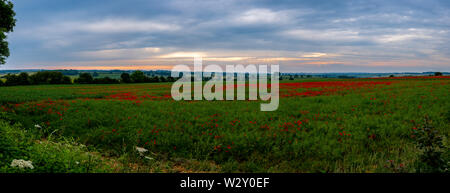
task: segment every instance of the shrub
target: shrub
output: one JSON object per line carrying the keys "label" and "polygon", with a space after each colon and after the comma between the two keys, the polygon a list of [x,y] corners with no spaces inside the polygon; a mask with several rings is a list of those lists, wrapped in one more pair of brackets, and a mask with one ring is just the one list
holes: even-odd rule
{"label": "shrub", "polygon": [[[60,139],[56,142],[50,139],[46,140],[40,140],[38,133],[27,130],[23,130],[20,125],[12,125],[0,119],[0,173],[80,173],[103,172],[109,171],[108,166],[101,158],[100,156],[90,152],[86,146],[78,144],[71,139],[63,138]],[[33,169],[25,168],[12,167],[11,164],[15,160],[31,161]]]}
{"label": "shrub", "polygon": [[96,84],[118,84],[119,82],[118,80],[107,77],[103,77],[105,78],[97,78],[93,80],[93,83]]}
{"label": "shrub", "polygon": [[14,74],[8,74],[4,76],[5,80],[6,78],[5,85],[9,86],[13,86],[18,85],[18,76]]}
{"label": "shrub", "polygon": [[426,172],[437,173],[448,172],[449,154],[449,148],[444,145],[443,138],[439,133],[439,131],[432,127],[429,120],[427,118],[423,127],[415,130],[416,142],[419,149],[421,149],[422,153],[419,157],[417,165],[417,172]]}

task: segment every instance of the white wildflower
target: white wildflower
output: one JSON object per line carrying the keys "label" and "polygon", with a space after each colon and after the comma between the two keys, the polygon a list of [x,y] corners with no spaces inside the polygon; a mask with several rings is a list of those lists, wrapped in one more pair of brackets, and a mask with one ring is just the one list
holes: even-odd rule
{"label": "white wildflower", "polygon": [[75,163],[78,165],[81,163],[77,161]]}
{"label": "white wildflower", "polygon": [[11,167],[17,167],[21,169],[26,168],[34,169],[34,166],[32,165],[32,161],[26,161],[21,159],[19,160],[14,159],[11,164]]}
{"label": "white wildflower", "polygon": [[144,153],[148,152],[148,150],[144,148],[140,147],[137,147],[136,145],[136,149],[141,156],[143,156]]}
{"label": "white wildflower", "polygon": [[39,125],[37,123],[34,127],[37,129],[41,129],[43,128]]}

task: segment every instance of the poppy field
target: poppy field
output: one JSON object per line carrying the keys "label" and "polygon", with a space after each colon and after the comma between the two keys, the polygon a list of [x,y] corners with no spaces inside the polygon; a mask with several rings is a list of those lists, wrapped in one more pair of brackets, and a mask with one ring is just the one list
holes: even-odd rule
{"label": "poppy field", "polygon": [[[0,88],[0,109],[3,119],[13,124],[20,123],[22,130],[41,133],[42,140],[53,138],[69,138],[97,152],[103,160],[112,160],[120,164],[110,164],[111,172],[292,172],[360,173],[381,172],[426,172],[425,168],[446,170],[449,159],[448,138],[450,131],[450,77],[446,76],[430,77],[379,78],[365,79],[305,79],[280,82],[280,108],[273,112],[260,112],[261,101],[174,101],[170,95],[171,83],[97,85],[51,85],[4,87]],[[430,147],[439,157],[427,157]],[[434,163],[437,158],[443,162]]]}

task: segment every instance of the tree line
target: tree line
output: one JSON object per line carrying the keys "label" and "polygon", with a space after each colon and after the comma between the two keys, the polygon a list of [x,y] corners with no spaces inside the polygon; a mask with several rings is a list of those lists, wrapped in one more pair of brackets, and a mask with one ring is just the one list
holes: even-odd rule
{"label": "tree line", "polygon": [[89,73],[80,73],[78,77],[73,80],[68,76],[64,75],[60,72],[56,71],[41,71],[30,75],[25,72],[18,74],[8,74],[3,76],[4,81],[0,80],[0,86],[7,86],[30,85],[59,84],[108,84],[131,83],[148,83],[169,82],[173,82],[177,80],[173,77],[155,76],[151,77],[147,76],[141,71],[136,71],[131,74],[127,73],[122,73],[120,79],[116,79],[108,77],[99,78],[95,78]]}

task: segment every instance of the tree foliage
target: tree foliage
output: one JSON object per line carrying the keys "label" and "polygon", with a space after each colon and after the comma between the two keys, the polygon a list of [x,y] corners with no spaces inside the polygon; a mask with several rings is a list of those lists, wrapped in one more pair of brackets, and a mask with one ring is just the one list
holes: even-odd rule
{"label": "tree foliage", "polygon": [[93,83],[93,78],[91,74],[89,73],[82,73],[78,76],[80,77],[74,80],[75,83],[84,84],[89,84]]}
{"label": "tree foliage", "polygon": [[7,36],[6,33],[11,32],[12,32],[16,22],[16,19],[14,18],[15,14],[12,2],[11,2],[7,0],[0,0],[0,64],[4,64],[6,59],[10,54],[9,52],[8,43],[6,40]]}
{"label": "tree foliage", "polygon": [[132,73],[131,76],[132,81],[136,83],[141,83],[145,82],[146,78],[145,74],[141,71],[136,71]]}
{"label": "tree foliage", "polygon": [[3,77],[6,79],[5,86],[28,85],[51,84],[71,84],[71,80],[69,77],[65,76],[60,72],[50,71],[41,71],[30,75],[27,73],[23,72],[17,75],[13,74],[8,74]]}
{"label": "tree foliage", "polygon": [[120,79],[116,79],[108,77],[98,78],[94,78],[92,74],[86,72],[84,73],[80,73],[78,78],[75,78],[73,82],[69,76],[64,75],[64,71],[40,71],[35,73],[29,74],[25,72],[22,72],[18,74],[8,74],[1,77],[0,78],[4,79],[5,81],[0,80],[0,86],[7,86],[30,85],[59,84],[70,84],[74,83],[79,84],[108,84],[131,83],[147,83],[170,82],[174,82],[178,79],[172,78],[174,77],[154,76],[150,77],[145,75],[142,71],[136,71],[131,74],[126,73],[122,73]]}
{"label": "tree foliage", "polygon": [[121,81],[124,83],[131,83],[131,81],[130,74],[126,73],[122,73],[121,76]]}

